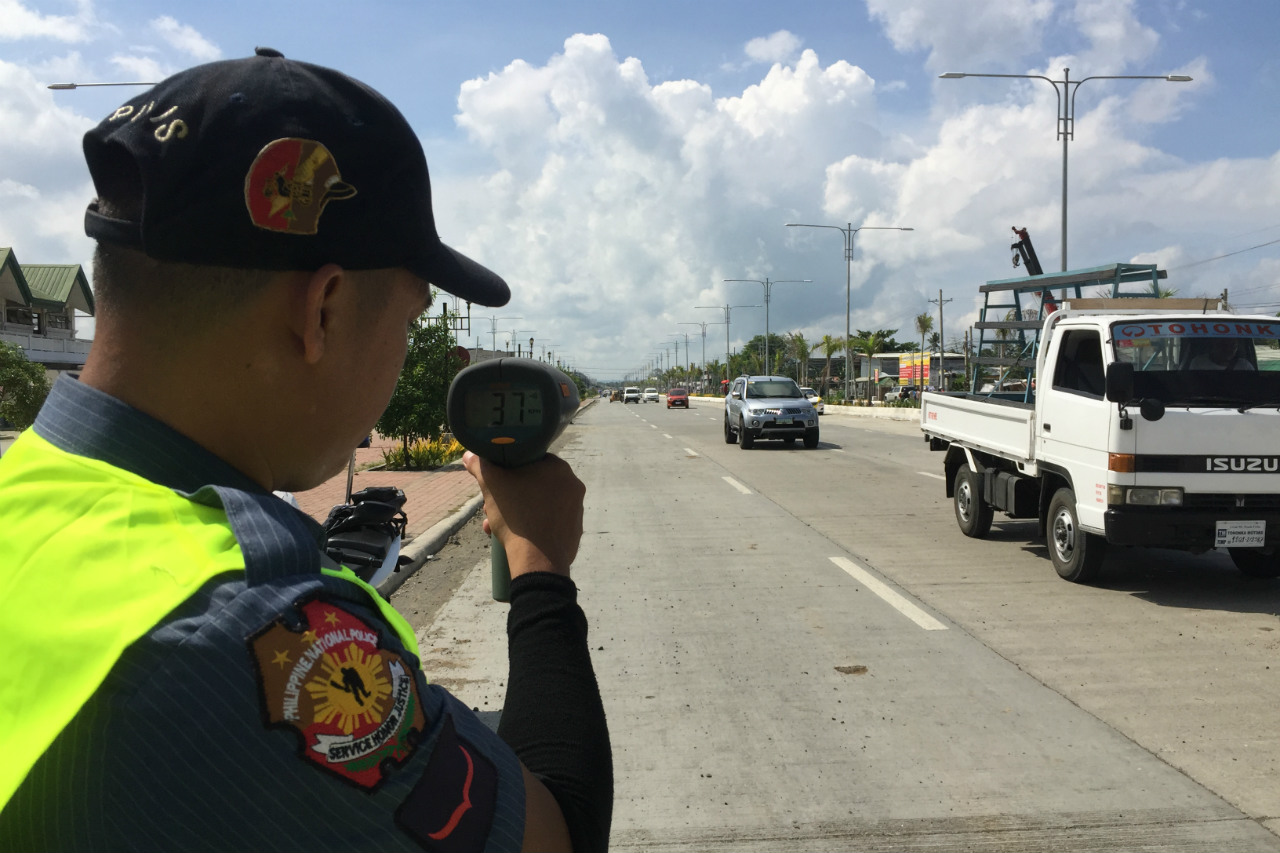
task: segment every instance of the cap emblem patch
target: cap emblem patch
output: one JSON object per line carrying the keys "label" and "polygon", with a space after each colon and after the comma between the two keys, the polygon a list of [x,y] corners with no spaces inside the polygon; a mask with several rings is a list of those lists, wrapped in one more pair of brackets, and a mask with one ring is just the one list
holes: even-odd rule
{"label": "cap emblem patch", "polygon": [[250,647],[256,661],[261,695],[268,724],[291,727],[302,737],[302,756],[364,788],[373,788],[383,779],[383,761],[404,762],[417,747],[417,736],[426,725],[412,667],[400,655],[378,647],[378,633],[363,621],[334,603],[314,600],[301,606],[304,625],[296,631],[279,619],[250,639]]}
{"label": "cap emblem patch", "polygon": [[324,145],[312,140],[286,138],[272,141],[258,154],[250,168],[245,184],[245,201],[252,222],[259,228],[277,232],[306,235],[317,233],[320,217],[329,201],[349,199],[357,193],[356,188],[343,181],[334,157]]}

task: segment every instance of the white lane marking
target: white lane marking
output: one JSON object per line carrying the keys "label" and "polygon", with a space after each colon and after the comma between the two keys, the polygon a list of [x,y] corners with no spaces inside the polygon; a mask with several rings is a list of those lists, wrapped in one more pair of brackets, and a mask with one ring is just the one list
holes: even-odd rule
{"label": "white lane marking", "polygon": [[842,448],[831,448],[834,452],[838,452],[843,453],[848,452]]}
{"label": "white lane marking", "polygon": [[742,494],[750,494],[752,493],[750,489],[744,485],[730,477],[726,476],[721,478]]}
{"label": "white lane marking", "polygon": [[669,434],[665,434],[664,432],[664,437],[668,439],[672,439],[672,436]]}
{"label": "white lane marking", "polygon": [[945,481],[946,480],[945,476],[930,472],[918,471],[917,473],[924,476],[929,477],[936,479]]}
{"label": "white lane marking", "polygon": [[861,567],[844,557],[830,557],[829,559],[865,587],[925,630],[947,630],[948,627],[927,613]]}
{"label": "white lane marking", "polygon": [[657,429],[657,426],[653,424],[650,424],[651,428],[656,429]]}
{"label": "white lane marking", "polygon": [[685,452],[692,457],[698,457],[701,455],[689,448],[685,448]]}

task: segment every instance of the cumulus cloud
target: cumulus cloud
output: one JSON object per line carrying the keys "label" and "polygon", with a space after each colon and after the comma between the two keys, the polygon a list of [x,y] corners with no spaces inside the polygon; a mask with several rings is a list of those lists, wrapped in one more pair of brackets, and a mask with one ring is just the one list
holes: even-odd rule
{"label": "cumulus cloud", "polygon": [[4,22],[0,29],[0,41],[14,41],[30,39],[46,39],[67,43],[85,42],[91,38],[95,23],[95,17],[90,0],[79,0],[76,4],[76,13],[71,15],[45,15],[31,9],[18,0],[0,0],[0,21]]}
{"label": "cumulus cloud", "polygon": [[766,63],[785,62],[793,59],[803,43],[801,39],[787,30],[780,30],[766,37],[758,37],[750,40],[745,46],[744,51],[752,61]]}
{"label": "cumulus cloud", "polygon": [[906,3],[896,0],[866,0],[871,19],[880,22],[895,48],[902,52],[924,51],[928,53],[927,65],[933,70],[978,70],[990,64],[1001,66],[1017,57],[1038,54],[1044,30],[1054,9],[1053,0],[967,0],[963,4],[950,0],[916,0]]}
{"label": "cumulus cloud", "polygon": [[[859,232],[851,278],[855,328],[906,328],[942,287],[947,291],[949,336],[972,322],[982,281],[1014,275],[1007,258],[1012,226],[1030,228],[1046,269],[1058,268],[1062,150],[1054,138],[1055,92],[1043,84],[1014,87],[994,103],[957,107],[920,139],[884,137],[877,112],[877,81],[845,60],[825,64],[809,49],[791,63],[775,63],[758,82],[721,97],[696,79],[651,83],[639,59],[617,57],[607,37],[576,35],[543,66],[520,61],[461,87],[457,122],[491,166],[474,179],[437,177],[438,216],[461,247],[507,275],[516,295],[508,310],[602,376],[643,365],[648,350],[690,321],[722,321],[723,313],[696,306],[762,304],[761,287],[722,279],[813,279],[812,284],[780,286],[772,295],[770,331],[800,331],[813,339],[844,333],[845,271],[840,241],[831,231],[783,228],[785,222],[912,227],[914,232]],[[1146,139],[1148,129],[1178,113],[1194,90],[1161,82],[1172,93],[1148,91],[1146,83],[1109,88],[1100,80],[1091,100],[1080,102],[1076,138],[1070,147],[1071,265],[1088,266],[1154,253],[1170,260],[1207,250],[1203,223],[1207,216],[1229,231],[1280,192],[1276,162],[1186,166]],[[733,346],[763,331],[762,311],[733,311]],[[1244,200],[1222,190],[1238,182],[1253,197]],[[1188,270],[1185,293],[1203,286]],[[712,336],[708,355],[724,357]]]}
{"label": "cumulus cloud", "polygon": [[650,83],[639,60],[617,58],[605,36],[577,35],[542,68],[520,62],[462,86],[457,123],[494,159],[493,169],[470,185],[444,181],[440,194],[465,247],[511,277],[515,290],[514,313],[528,317],[554,304],[535,325],[549,339],[573,338],[577,347],[616,362],[620,333],[632,340],[660,339],[678,322],[722,319],[695,306],[760,302],[757,285],[723,285],[724,278],[804,278],[776,268],[761,233],[781,237],[784,206],[816,207],[827,164],[853,153],[878,158],[884,143],[877,129],[873,80],[861,69],[842,61],[823,67],[815,53],[806,50],[794,66],[774,65],[761,81],[733,96],[716,98],[707,86],[691,80]]}
{"label": "cumulus cloud", "polygon": [[162,16],[150,21],[150,29],[172,47],[200,62],[214,61],[222,56],[221,50],[192,27],[181,23],[169,16]]}

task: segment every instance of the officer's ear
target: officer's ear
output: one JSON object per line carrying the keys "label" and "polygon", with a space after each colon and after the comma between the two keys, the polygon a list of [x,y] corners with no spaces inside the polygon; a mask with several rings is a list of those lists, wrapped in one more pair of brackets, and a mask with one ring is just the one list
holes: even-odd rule
{"label": "officer's ear", "polygon": [[327,264],[307,276],[305,280],[294,284],[302,290],[296,303],[295,332],[299,338],[305,363],[311,365],[318,363],[324,354],[333,319],[334,299],[347,277],[344,269],[336,264]]}

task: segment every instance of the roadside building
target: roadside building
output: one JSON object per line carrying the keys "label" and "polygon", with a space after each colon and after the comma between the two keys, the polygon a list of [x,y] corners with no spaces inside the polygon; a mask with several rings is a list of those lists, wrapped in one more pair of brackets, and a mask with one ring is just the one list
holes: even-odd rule
{"label": "roadside building", "polygon": [[20,264],[12,248],[0,248],[0,298],[4,310],[0,317],[0,339],[21,348],[29,361],[41,364],[52,374],[82,369],[92,341],[77,338],[77,313],[94,316],[94,300],[89,284],[81,266],[77,264]]}

